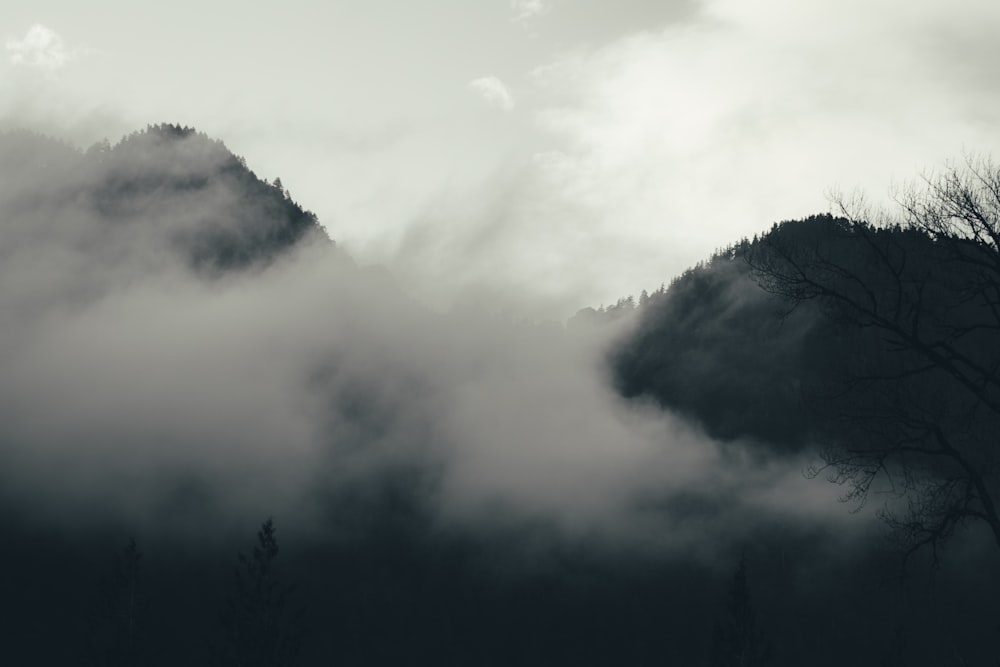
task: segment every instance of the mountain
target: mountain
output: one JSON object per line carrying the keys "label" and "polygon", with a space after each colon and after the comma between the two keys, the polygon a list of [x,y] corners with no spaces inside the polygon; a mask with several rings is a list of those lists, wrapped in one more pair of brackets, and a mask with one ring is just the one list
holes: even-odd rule
{"label": "mountain", "polygon": [[116,250],[104,259],[113,262],[147,249],[160,254],[164,249],[204,277],[268,264],[301,243],[328,240],[315,215],[296,204],[278,182],[265,183],[222,143],[190,128],[160,123],[129,135],[113,145],[104,140],[83,152],[49,138],[21,131],[0,134],[0,171],[10,176],[0,188],[0,205],[10,213],[4,235],[12,238],[21,212],[29,225],[45,225],[53,238],[65,233],[80,238],[88,234],[87,244],[105,242]]}
{"label": "mountain", "polygon": [[709,435],[768,454],[810,456],[806,474],[836,482],[854,509],[878,501],[877,513],[904,563],[914,554],[923,553],[936,566],[943,548],[952,540],[984,539],[1000,548],[999,483],[996,435],[1000,430],[1000,264],[997,260],[996,192],[984,170],[954,175],[908,207],[904,225],[820,216],[777,224],[765,236],[731,246],[685,274],[643,308],[631,334],[612,351],[610,361],[620,393],[631,398],[644,397],[698,422]]}
{"label": "mountain", "polygon": [[768,240],[805,228],[837,224],[831,217],[821,216],[776,225],[764,239],[744,240],[721,251],[672,280],[669,286],[641,300],[634,327],[613,349],[609,358],[616,387],[627,398],[647,397],[698,422],[711,437],[724,440],[748,439],[780,451],[798,452],[814,443],[821,421],[805,398],[828,381],[829,364],[845,351],[835,344],[836,337],[821,319],[817,303],[804,303],[794,307],[785,299],[762,288],[748,259],[765,247]]}

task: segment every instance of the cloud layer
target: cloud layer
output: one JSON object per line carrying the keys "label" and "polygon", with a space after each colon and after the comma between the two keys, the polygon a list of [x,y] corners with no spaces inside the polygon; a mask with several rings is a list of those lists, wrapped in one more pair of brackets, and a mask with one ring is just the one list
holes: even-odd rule
{"label": "cloud layer", "polygon": [[240,200],[210,183],[148,199],[122,193],[113,208],[135,216],[110,219],[88,203],[75,184],[81,172],[101,182],[103,164],[52,144],[15,173],[8,161],[0,206],[7,220],[0,284],[0,308],[7,314],[0,351],[4,498],[58,523],[106,515],[132,522],[182,522],[194,511],[202,524],[273,513],[291,517],[303,531],[328,531],[331,520],[352,523],[358,497],[377,505],[382,494],[402,483],[410,503],[435,524],[473,533],[544,526],[547,536],[604,546],[712,556],[770,524],[840,527],[846,515],[827,485],[802,479],[803,460],[760,462],[737,446],[722,447],[666,412],[620,399],[609,384],[602,356],[617,330],[571,331],[552,325],[516,324],[474,309],[436,316],[409,300],[383,273],[361,270],[322,243],[303,245],[272,265],[213,278],[191,271],[169,239],[192,220],[230,220]]}

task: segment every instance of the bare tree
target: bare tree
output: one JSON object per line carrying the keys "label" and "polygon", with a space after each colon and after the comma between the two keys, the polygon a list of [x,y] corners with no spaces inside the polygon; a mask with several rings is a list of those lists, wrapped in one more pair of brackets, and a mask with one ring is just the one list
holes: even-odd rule
{"label": "bare tree", "polygon": [[907,555],[928,546],[937,565],[938,549],[959,527],[971,523],[986,526],[1000,549],[1000,518],[997,511],[1000,416],[1000,168],[988,159],[969,158],[900,191],[895,199],[899,208],[875,210],[859,199],[833,198],[843,217],[815,218],[811,226],[776,228],[746,254],[759,282],[768,290],[788,298],[793,305],[817,301],[845,347],[838,359],[841,382],[815,402],[838,423],[824,443],[824,466],[811,470],[849,488],[845,498],[863,505],[875,491],[889,491],[896,500],[879,510]]}

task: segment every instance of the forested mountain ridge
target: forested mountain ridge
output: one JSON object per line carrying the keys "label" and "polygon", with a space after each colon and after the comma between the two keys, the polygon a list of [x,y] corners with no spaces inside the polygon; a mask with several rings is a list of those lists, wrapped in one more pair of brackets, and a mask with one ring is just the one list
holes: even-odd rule
{"label": "forested mountain ridge", "polygon": [[303,240],[326,238],[314,214],[292,200],[277,178],[274,183],[264,182],[221,142],[191,128],[161,123],[128,135],[113,145],[105,139],[83,152],[51,138],[22,131],[0,133],[0,169],[9,176],[0,188],[0,198],[7,212],[47,212],[45,224],[82,228],[84,217],[106,228],[110,246],[112,229],[132,227],[129,233],[114,233],[118,241],[131,234],[130,243],[150,234],[164,239],[181,260],[205,276],[223,271],[265,265]]}
{"label": "forested mountain ridge", "polygon": [[[748,438],[794,452],[808,446],[816,428],[815,418],[805,409],[802,392],[818,372],[813,348],[824,334],[811,307],[793,309],[781,298],[764,291],[754,278],[747,254],[761,242],[755,239],[725,249],[673,279],[667,287],[641,299],[633,330],[611,350],[610,361],[616,386],[625,397],[646,396],[699,422],[711,436],[724,439]],[[771,233],[780,233],[777,225]]]}
{"label": "forested mountain ridge", "polygon": [[[897,286],[896,280],[913,283],[919,275],[922,285],[960,282],[962,267],[948,260],[931,237],[917,230],[898,227],[879,228],[828,215],[774,224],[769,232],[724,248],[672,280],[669,286],[641,299],[634,328],[611,352],[610,359],[617,388],[627,397],[648,396],[662,405],[696,418],[712,436],[724,439],[749,438],[794,452],[810,445],[830,423],[824,421],[824,394],[836,394],[846,372],[877,361],[864,355],[884,355],[876,341],[844,320],[824,319],[820,299],[793,300],[771,288],[762,272],[781,253],[819,252],[843,274],[835,278],[884,301]],[[896,254],[907,275],[888,273],[876,258],[882,247]],[[934,308],[945,308],[948,294],[925,290],[924,300],[939,300]],[[971,349],[985,351],[989,340],[967,340]]]}
{"label": "forested mountain ridge", "polygon": [[845,497],[860,506],[876,495],[888,499],[880,512],[907,556],[927,546],[934,557],[958,527],[971,523],[985,530],[1000,548],[1000,457],[995,436],[1000,430],[1000,271],[996,190],[1000,172],[970,166],[970,174],[952,173],[927,194],[912,197],[905,224],[871,224],[867,220],[820,216],[776,225],[763,237],[742,241],[680,277],[641,310],[636,328],[613,350],[610,360],[620,392],[629,397],[645,396],[695,419],[714,437],[762,442],[779,451],[820,450],[824,463],[811,469],[846,487]]}

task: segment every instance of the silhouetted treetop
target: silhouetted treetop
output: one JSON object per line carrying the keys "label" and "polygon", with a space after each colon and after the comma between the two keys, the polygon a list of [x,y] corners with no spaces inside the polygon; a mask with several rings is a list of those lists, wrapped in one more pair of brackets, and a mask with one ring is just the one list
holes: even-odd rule
{"label": "silhouetted treetop", "polygon": [[220,619],[222,623],[223,641],[213,648],[214,664],[238,667],[287,667],[295,663],[300,649],[304,609],[290,609],[290,597],[294,591],[294,586],[281,583],[275,576],[275,561],[280,552],[273,519],[269,518],[261,526],[257,533],[257,540],[249,555],[240,552],[233,588]]}
{"label": "silhouetted treetop", "polygon": [[742,557],[730,583],[729,596],[726,612],[714,622],[710,658],[712,667],[762,667],[769,664],[772,650],[771,644],[758,625],[756,615],[751,603],[747,578],[746,558]]}
{"label": "silhouetted treetop", "polygon": [[104,580],[99,597],[90,613],[88,633],[89,644],[88,663],[104,667],[130,667],[146,663],[143,639],[149,631],[148,614],[149,603],[144,590],[140,570],[142,555],[138,550],[135,540],[130,538],[127,545],[121,549],[115,561],[112,576]]}

